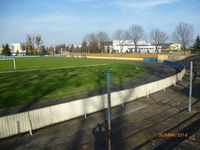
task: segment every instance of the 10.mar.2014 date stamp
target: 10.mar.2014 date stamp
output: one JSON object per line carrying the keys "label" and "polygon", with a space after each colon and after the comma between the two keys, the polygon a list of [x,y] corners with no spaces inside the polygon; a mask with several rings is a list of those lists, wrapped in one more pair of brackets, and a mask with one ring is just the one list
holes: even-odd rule
{"label": "10.mar.2014 date stamp", "polygon": [[159,133],[159,137],[176,137],[183,138],[188,136],[188,134],[186,133],[180,132],[174,133],[170,133],[164,132],[166,133]]}

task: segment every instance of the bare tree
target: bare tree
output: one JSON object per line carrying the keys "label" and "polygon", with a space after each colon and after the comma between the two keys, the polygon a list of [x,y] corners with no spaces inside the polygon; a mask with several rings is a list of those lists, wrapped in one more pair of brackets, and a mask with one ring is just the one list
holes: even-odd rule
{"label": "bare tree", "polygon": [[86,53],[87,51],[87,43],[84,39],[82,42],[81,49],[81,53]]}
{"label": "bare tree", "polygon": [[98,42],[100,45],[100,52],[102,53],[104,50],[105,41],[108,40],[108,34],[105,32],[99,31],[101,32],[96,33],[96,38]]}
{"label": "bare tree", "polygon": [[181,43],[182,44],[182,48],[184,51],[185,54],[185,50],[189,45],[192,41],[193,40],[194,28],[192,24],[189,24],[185,22],[180,22],[176,27],[174,33],[173,31],[173,35],[172,35],[174,40],[177,42]]}
{"label": "bare tree", "polygon": [[135,47],[135,52],[137,52],[138,41],[142,39],[145,35],[143,28],[139,25],[135,24],[134,24],[130,26],[129,29],[128,34],[129,32],[130,39],[132,39],[134,43]]}
{"label": "bare tree", "polygon": [[89,45],[88,48],[89,52],[93,53],[97,53],[98,51],[98,41],[95,33],[91,33],[87,35],[84,37],[84,39],[88,44]]}
{"label": "bare tree", "polygon": [[34,53],[34,48],[35,50],[34,45],[34,40],[35,42],[34,38],[35,40],[34,36],[28,35],[27,34],[26,42],[27,54],[29,55],[33,55]]}
{"label": "bare tree", "polygon": [[87,34],[84,38],[84,42],[85,41],[89,43],[93,41],[97,41],[97,39],[95,33],[91,33]]}
{"label": "bare tree", "polygon": [[26,44],[22,44],[22,46],[21,47],[23,51],[26,51]]}
{"label": "bare tree", "polygon": [[118,30],[116,30],[113,35],[114,39],[118,40],[118,41],[120,48],[120,54],[122,51],[125,43],[129,38],[129,36],[128,31],[120,29]]}
{"label": "bare tree", "polygon": [[151,41],[155,44],[156,48],[156,52],[158,52],[158,46],[159,46],[164,43],[168,40],[168,37],[166,33],[162,31],[161,31],[158,29],[153,29],[150,33],[150,37]]}
{"label": "bare tree", "polygon": [[40,52],[40,48],[42,41],[42,39],[40,35],[37,35],[35,38],[35,42],[37,46],[36,55],[38,52],[39,50]]}

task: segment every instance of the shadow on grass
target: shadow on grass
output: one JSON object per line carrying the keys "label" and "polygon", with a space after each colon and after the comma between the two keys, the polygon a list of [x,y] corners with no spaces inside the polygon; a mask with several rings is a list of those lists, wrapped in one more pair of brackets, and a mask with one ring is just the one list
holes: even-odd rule
{"label": "shadow on grass", "polygon": [[[17,105],[23,105],[25,106],[21,107],[19,111],[25,111],[29,109],[32,105],[35,105],[43,99],[49,94],[63,87],[67,81],[78,76],[75,74],[70,74],[70,72],[64,72],[60,70],[49,71],[49,75],[48,75],[44,72],[38,71],[40,72],[29,72],[24,75],[15,73],[16,77],[13,77],[13,75],[4,77],[6,78],[10,79],[11,77],[14,82],[10,82],[13,84],[7,85],[10,89],[12,92],[8,91],[8,88],[2,88],[1,91],[2,93],[6,93],[5,95],[1,95],[1,102],[2,106],[7,107],[9,107]],[[56,80],[50,73],[55,74],[60,76],[56,76]],[[20,91],[16,92],[14,92],[18,90]]]}
{"label": "shadow on grass", "polygon": [[[88,124],[87,119],[80,119],[79,124],[78,122],[77,134],[74,136],[72,138],[64,147],[65,149],[72,150],[82,149],[83,145],[86,143],[84,143],[85,139],[87,142],[87,138],[85,134],[85,129],[88,128]],[[95,141],[94,149],[97,150],[104,150],[105,146],[105,142],[106,138],[105,133],[106,133],[105,129],[105,125],[104,125],[106,121],[105,120],[105,110],[102,110],[102,112],[97,120],[98,122],[102,122],[101,123],[97,123],[97,126],[93,128],[91,134],[93,134]],[[105,73],[100,70],[96,71],[92,71],[93,74],[95,74],[94,79],[95,82],[98,86],[98,93],[99,95],[105,92],[105,89],[103,88],[105,83]],[[86,112],[87,106],[83,105],[85,112]],[[103,96],[101,100],[102,102],[104,101],[104,97]],[[88,119],[90,119],[89,117]],[[94,124],[96,124],[95,122]],[[96,119],[95,120],[96,122]]]}
{"label": "shadow on grass", "polygon": [[[107,116],[107,109],[106,109],[102,111],[101,114],[98,119],[98,122],[96,122],[96,126],[92,128],[91,134],[93,135],[94,139],[89,141],[86,141],[86,143],[82,142],[84,141],[84,128],[87,128],[87,124],[86,121],[81,121],[78,128],[78,133],[67,145],[66,149],[74,150],[79,149],[86,149],[103,150],[107,150],[108,146],[107,144],[108,136]],[[115,150],[123,150],[126,148],[124,144],[123,135],[124,125],[126,124],[126,120],[124,119],[122,114],[123,114],[126,109],[126,107],[122,107],[124,108],[118,108],[117,111],[113,112],[118,116],[118,115],[121,117],[118,117],[112,120],[112,129],[111,133],[112,143],[112,149]],[[98,75],[100,76],[96,78],[96,81],[99,85],[100,88],[102,85],[103,80],[104,76]],[[126,99],[129,99],[131,94],[132,93],[128,93],[125,97],[122,98]],[[100,94],[102,92],[101,87],[99,90]],[[122,77],[118,80],[122,81]],[[102,96],[102,101],[104,101],[103,97]],[[114,99],[110,102],[114,101]],[[90,118],[91,117],[87,118],[90,119]]]}

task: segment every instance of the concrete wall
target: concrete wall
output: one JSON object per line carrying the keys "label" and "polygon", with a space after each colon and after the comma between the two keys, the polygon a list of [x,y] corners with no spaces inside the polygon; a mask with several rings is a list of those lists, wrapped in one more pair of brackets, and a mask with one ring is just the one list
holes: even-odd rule
{"label": "concrete wall", "polygon": [[185,55],[175,55],[177,54],[172,55],[168,54],[170,55],[165,55],[159,54],[158,56],[158,60],[157,58],[158,62],[163,62],[165,60],[173,61],[177,61],[185,59],[185,58],[189,56]]}
{"label": "concrete wall", "polygon": [[168,60],[173,61],[177,61],[185,59],[187,56],[185,55],[176,55],[178,56],[174,55],[169,55],[168,58]]}
{"label": "concrete wall", "polygon": [[[83,99],[78,100],[62,104],[55,105],[22,113],[0,117],[0,138],[3,138],[37,129],[47,126],[74,118],[78,117],[83,116],[87,114],[99,111],[103,109],[107,108],[107,96],[106,94],[100,95]],[[150,83],[146,84],[133,88],[119,91],[111,93],[111,99],[112,107],[122,105],[127,102],[132,101],[138,98],[142,97],[147,96],[152,93],[162,90],[174,84],[179,80],[181,80],[185,73],[185,68],[180,73],[164,79]]]}
{"label": "concrete wall", "polygon": [[168,55],[165,55],[159,54],[157,59],[159,63],[160,62],[163,62],[164,60],[168,60]]}

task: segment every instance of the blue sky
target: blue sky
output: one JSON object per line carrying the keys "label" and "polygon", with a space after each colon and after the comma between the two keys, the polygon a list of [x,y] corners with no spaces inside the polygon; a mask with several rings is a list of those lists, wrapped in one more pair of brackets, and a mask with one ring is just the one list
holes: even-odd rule
{"label": "blue sky", "polygon": [[148,34],[151,29],[158,28],[166,32],[170,35],[174,30],[178,22],[183,21],[194,25],[196,35],[200,33],[200,0],[108,0],[37,0],[0,0],[0,44],[15,42],[25,42],[26,36],[29,34],[37,35],[38,34],[42,36],[45,45],[53,45],[54,38],[56,43],[56,44],[67,43],[77,43],[81,42],[84,35],[91,32],[106,31],[112,39],[112,33],[118,29],[127,29],[132,24],[140,24]]}

